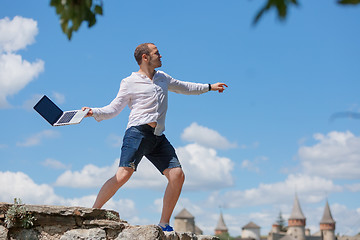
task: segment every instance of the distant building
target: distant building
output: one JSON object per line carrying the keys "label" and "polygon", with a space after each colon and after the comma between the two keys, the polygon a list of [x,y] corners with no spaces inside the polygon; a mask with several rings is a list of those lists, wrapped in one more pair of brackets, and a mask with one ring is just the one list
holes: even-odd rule
{"label": "distant building", "polygon": [[305,240],[305,233],[306,219],[301,209],[297,195],[296,194],[293,207],[292,212],[288,220],[288,229],[286,234],[292,236],[294,239],[299,240]]}
{"label": "distant building", "polygon": [[201,229],[195,225],[195,218],[188,210],[184,208],[179,214],[175,216],[174,226],[174,230],[178,232],[187,232],[194,233],[200,235],[204,232]]}
{"label": "distant building", "polygon": [[320,229],[323,240],[334,240],[336,239],[335,232],[335,222],[333,218],[327,200],[326,205],[324,211],[323,216],[320,222]]}
{"label": "distant building", "polygon": [[220,212],[219,220],[218,221],[217,225],[215,229],[215,235],[220,235],[224,233],[228,233],[228,229],[224,221],[222,213]]}
{"label": "distant building", "polygon": [[241,235],[242,239],[250,239],[259,240],[261,239],[260,228],[260,227],[253,222],[249,222],[249,223],[242,227],[242,233]]}
{"label": "distant building", "polygon": [[339,239],[337,240],[360,240],[360,234],[358,234],[354,236],[349,236],[345,235],[337,238]]}
{"label": "distant building", "polygon": [[280,226],[276,223],[272,225],[272,229],[268,236],[268,240],[337,240],[335,233],[335,222],[332,215],[327,201],[324,211],[323,216],[320,222],[320,231],[312,235],[311,236],[310,230],[305,228],[306,226],[306,219],[302,211],[297,195],[295,195],[294,203],[292,211],[290,216],[288,220],[288,226],[286,231],[280,231]]}

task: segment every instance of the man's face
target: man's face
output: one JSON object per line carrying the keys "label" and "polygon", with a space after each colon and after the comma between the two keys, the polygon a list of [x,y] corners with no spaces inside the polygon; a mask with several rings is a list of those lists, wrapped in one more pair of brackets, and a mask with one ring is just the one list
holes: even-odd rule
{"label": "man's face", "polygon": [[154,69],[162,66],[161,57],[162,57],[159,52],[156,46],[152,44],[149,44],[150,53],[149,58],[149,65],[154,68]]}

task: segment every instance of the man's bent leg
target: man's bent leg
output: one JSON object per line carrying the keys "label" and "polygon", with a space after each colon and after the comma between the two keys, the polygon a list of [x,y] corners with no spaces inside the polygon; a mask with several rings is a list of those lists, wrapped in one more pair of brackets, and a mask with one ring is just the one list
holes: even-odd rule
{"label": "man's bent leg", "polygon": [[132,175],[134,171],[134,169],[127,167],[119,167],[115,175],[111,178],[104,184],[99,192],[96,200],[93,206],[93,208],[100,208],[116,193],[118,189],[122,186],[129,180]]}
{"label": "man's bent leg", "polygon": [[162,213],[160,221],[160,223],[169,223],[172,214],[177,202],[181,192],[185,177],[183,172],[181,168],[169,168],[164,170],[163,174],[167,177],[168,181],[168,184],[166,188],[163,200],[163,206]]}

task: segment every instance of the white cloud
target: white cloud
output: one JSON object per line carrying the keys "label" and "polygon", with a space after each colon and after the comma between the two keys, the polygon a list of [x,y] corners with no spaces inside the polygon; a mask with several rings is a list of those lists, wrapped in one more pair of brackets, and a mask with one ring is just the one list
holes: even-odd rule
{"label": "white cloud", "polygon": [[54,97],[54,102],[55,100],[56,104],[61,104],[65,103],[65,96],[62,94],[57,92],[53,92],[52,96]]}
{"label": "white cloud", "polygon": [[14,198],[20,198],[24,203],[41,204],[52,204],[61,202],[63,199],[55,194],[53,188],[47,184],[43,184],[37,185],[27,174],[20,172],[0,172],[0,183],[1,181],[0,190],[0,202],[12,202]]}
{"label": "white cloud", "polygon": [[[38,101],[43,97],[43,94],[34,94],[33,96],[24,102],[22,107],[27,110],[29,110],[33,111],[33,108]],[[57,92],[53,92],[52,94],[52,98],[53,98],[55,103],[58,104],[63,104],[65,101],[65,96],[62,94]]]}
{"label": "white cloud", "polygon": [[[180,197],[174,209],[173,214],[174,217],[178,214],[185,208],[194,216],[205,215],[203,214],[208,214],[208,211],[202,206],[198,204],[193,202],[188,198],[184,198]],[[163,198],[159,198],[154,200],[153,204],[156,212],[160,213],[162,212],[163,202]]]}
{"label": "white cloud", "polygon": [[99,167],[92,164],[85,165],[81,171],[75,171],[67,170],[57,178],[55,185],[58,186],[63,186],[77,188],[91,188],[98,187],[102,186],[105,182],[107,180],[115,174],[117,169],[118,163],[117,159],[111,166]]}
{"label": "white cloud", "polygon": [[0,144],[0,149],[4,149],[8,147],[8,145],[6,144]]}
{"label": "white cloud", "polygon": [[[234,164],[230,159],[217,156],[216,151],[196,144],[191,144],[177,149],[177,153],[186,176],[184,189],[191,190],[200,190],[219,189],[230,186],[234,183],[231,173]],[[55,184],[57,186],[64,186],[76,188],[87,188],[100,187],[111,177],[115,174],[118,167],[119,158],[110,166],[99,167],[92,164],[86,165],[81,171],[74,171],[68,170],[58,177]],[[138,167],[137,171],[133,174],[131,178],[124,186],[126,188],[139,188],[164,189],[167,182],[166,178],[155,168],[149,160],[143,158]]]}
{"label": "white cloud", "polygon": [[255,149],[259,147],[260,143],[258,142],[253,142],[253,143],[248,145],[244,144],[243,144],[239,147],[242,149]]}
{"label": "white cloud", "polygon": [[[235,164],[228,158],[218,156],[215,150],[195,143],[177,148],[176,151],[185,174],[185,183],[183,188],[186,190],[208,190],[221,189],[233,185],[232,171]],[[76,188],[87,188],[100,187],[111,177],[115,174],[118,167],[119,158],[110,166],[99,167],[92,164],[86,165],[81,171],[74,171],[68,170],[58,177],[55,184],[57,186],[64,186]],[[152,164],[149,160],[144,157],[140,163],[136,171],[128,182],[124,186],[124,188],[142,188],[163,190],[167,183],[165,176],[161,175],[157,169]],[[108,138],[116,145],[120,143],[120,137],[112,135]],[[196,128],[200,126],[192,124]]]}
{"label": "white cloud", "polygon": [[166,177],[160,174],[160,173],[155,167],[148,159],[144,158],[143,158],[138,167],[137,172],[135,172],[130,180],[126,185],[125,187],[134,188],[149,188],[159,190],[163,190],[165,187],[167,183]]}
{"label": "white cloud", "polygon": [[360,138],[348,131],[346,132],[339,132],[333,131],[326,135],[320,134],[315,134],[313,138],[319,142],[312,146],[304,146],[299,149],[298,154],[300,160],[303,168],[306,173],[330,178],[347,179],[360,179]]}
{"label": "white cloud", "polygon": [[[117,211],[121,214],[120,217],[125,220],[129,221],[129,220],[134,218],[135,214],[137,214],[136,206],[134,201],[130,199],[115,199],[115,197],[112,197],[103,207],[104,209],[108,209]],[[79,198],[67,199],[63,199],[63,204],[67,206],[76,206],[87,207],[91,208],[93,205],[96,199],[96,195],[88,195]]]}
{"label": "white cloud", "polygon": [[[110,178],[115,175],[118,168],[119,160],[117,158],[111,166],[98,167],[92,164],[85,165],[82,170],[78,171],[74,171],[68,170],[59,176],[55,184],[56,186],[60,186],[76,188],[95,188],[100,187]],[[126,188],[142,188],[163,189],[166,184],[166,180],[150,162],[144,157],[138,167],[137,172],[134,173],[131,178],[123,187]]]}
{"label": "white cloud", "polygon": [[216,151],[202,146],[198,144],[190,144],[183,147],[177,148],[177,153],[180,160],[185,173],[185,183],[184,188],[194,190],[219,189],[233,185],[233,179],[231,173],[233,169],[234,163],[228,158],[218,156]]}
{"label": "white cloud", "polygon": [[351,184],[345,185],[346,188],[352,192],[360,192],[360,183],[354,183],[356,184]]}
{"label": "white cloud", "polygon": [[229,142],[228,140],[216,131],[203,126],[201,126],[194,122],[188,127],[184,130],[181,136],[182,139],[190,142],[194,142],[201,145],[212,148],[217,149],[223,149],[236,148],[238,144]]}
{"label": "white cloud", "polygon": [[22,89],[42,72],[44,71],[44,62],[41,60],[37,60],[32,63],[22,59],[20,55],[10,53],[8,54],[0,54],[0,107],[8,107],[9,105],[6,98],[17,93]]}
{"label": "white cloud", "polygon": [[[2,183],[0,186],[0,202],[12,202],[14,198],[20,198],[24,204],[30,204],[55,205],[90,207],[92,207],[97,195],[88,195],[77,198],[66,198],[56,195],[52,186],[45,184],[36,184],[27,174],[20,172],[0,172],[0,182]],[[135,203],[133,200],[127,199],[119,199],[111,198],[104,206],[105,209],[112,209],[121,213],[121,218],[127,220],[136,218],[134,214],[137,214]]]}
{"label": "white cloud", "polygon": [[22,59],[22,56],[13,53],[24,48],[28,45],[33,43],[36,35],[38,34],[37,22],[32,19],[28,19],[16,16],[12,21],[8,18],[0,19],[0,108],[10,107],[10,105],[7,101],[7,97],[16,94],[41,73],[44,71],[44,62],[41,60],[37,60],[32,63]]}
{"label": "white cloud", "polygon": [[19,142],[18,141],[17,146],[25,147],[29,147],[33,146],[40,145],[43,140],[46,139],[56,138],[60,135],[59,132],[51,130],[45,130],[43,131],[38,133],[30,137],[24,141],[23,142]]}
{"label": "white cloud", "polygon": [[38,33],[37,23],[34,19],[24,18],[20,16],[15,16],[12,21],[7,17],[0,19],[0,52],[12,52],[17,51],[24,48],[29,45],[35,42],[35,37]]}
{"label": "white cloud", "polygon": [[253,188],[242,191],[231,191],[227,192],[220,197],[218,192],[209,197],[209,203],[214,206],[218,206],[220,205],[225,207],[232,208],[247,206],[254,206],[276,204],[280,204],[286,202],[291,202],[294,197],[295,192],[297,192],[299,196],[306,196],[303,202],[311,203],[315,203],[324,199],[327,193],[335,192],[339,192],[344,189],[340,186],[335,184],[330,180],[319,177],[300,174],[295,174],[297,175],[290,174],[284,182],[279,182],[268,184],[261,183],[257,188]]}
{"label": "white cloud", "polygon": [[113,147],[119,147],[121,146],[123,141],[123,137],[115,134],[110,134],[107,139],[107,141],[109,144],[110,145]]}
{"label": "white cloud", "polygon": [[242,161],[241,166],[244,169],[246,169],[253,172],[259,173],[260,171],[260,170],[256,165],[255,167],[254,163],[247,159],[246,159]]}
{"label": "white cloud", "polygon": [[336,231],[338,232],[340,228],[341,233],[352,236],[353,235],[358,234],[360,231],[360,225],[358,224],[360,221],[360,213],[359,209],[349,209],[347,206],[340,204],[335,203],[330,205],[331,212],[335,221],[336,221]]}
{"label": "white cloud", "polygon": [[43,95],[38,94],[34,94],[32,97],[24,102],[22,107],[27,110],[29,110],[33,111],[33,108],[37,102],[41,99]]}
{"label": "white cloud", "polygon": [[54,159],[49,158],[47,159],[43,162],[41,164],[44,166],[49,167],[55,169],[68,169],[72,166],[68,165],[66,165],[61,162]]}
{"label": "white cloud", "polygon": [[258,156],[260,157],[256,157],[253,161],[246,159],[242,161],[241,166],[244,169],[246,169],[252,172],[260,173],[260,168],[257,166],[262,163],[260,162],[267,161],[268,159],[268,158],[264,156]]}
{"label": "white cloud", "polygon": [[[218,156],[216,151],[196,144],[190,144],[183,147],[177,148],[176,151],[185,174],[185,182],[183,188],[185,190],[208,190],[221,189],[233,185],[233,180],[231,172],[233,169],[233,163],[230,159]],[[125,186],[131,188],[150,188],[160,190],[164,189],[167,183],[166,178],[160,174],[158,170],[152,165],[152,163],[145,158],[143,158],[137,170],[129,181]]]}

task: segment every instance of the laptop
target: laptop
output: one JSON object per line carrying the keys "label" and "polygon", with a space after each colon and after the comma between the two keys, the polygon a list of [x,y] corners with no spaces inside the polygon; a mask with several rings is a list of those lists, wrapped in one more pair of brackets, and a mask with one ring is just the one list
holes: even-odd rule
{"label": "laptop", "polygon": [[80,123],[82,119],[86,116],[89,110],[89,109],[84,110],[86,111],[78,110],[67,111],[63,112],[55,103],[53,103],[45,94],[33,108],[46,120],[53,126],[60,126],[67,125],[76,124]]}

